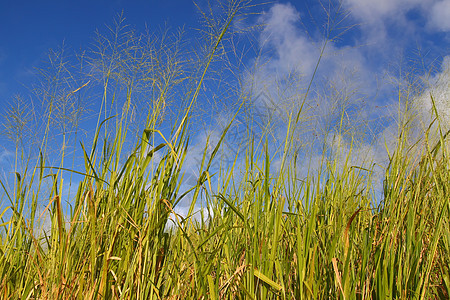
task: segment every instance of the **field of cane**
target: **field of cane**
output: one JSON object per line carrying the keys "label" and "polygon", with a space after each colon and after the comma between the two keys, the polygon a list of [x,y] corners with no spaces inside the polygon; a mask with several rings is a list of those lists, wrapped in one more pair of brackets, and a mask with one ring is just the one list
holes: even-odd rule
{"label": "field of cane", "polygon": [[[337,154],[331,157],[326,149],[305,173],[298,170],[299,160],[309,160],[296,150],[296,135],[306,112],[306,102],[314,85],[309,85],[299,97],[301,103],[285,113],[284,139],[274,148],[268,122],[263,127],[248,126],[230,162],[221,161],[226,139],[252,95],[246,89],[234,90],[238,105],[213,147],[206,141],[196,168],[195,180],[185,178],[190,143],[197,128],[194,124],[204,106],[198,104],[208,80],[221,71],[216,68],[230,45],[229,30],[243,8],[240,2],[229,7],[224,16],[212,22],[196,61],[185,61],[182,37],[160,37],[156,42],[144,39],[117,22],[111,29],[112,39],[98,33],[97,46],[88,57],[80,57],[78,68],[68,69],[60,52],[52,52],[49,68],[41,71],[41,85],[36,90],[44,106],[39,129],[43,131],[35,143],[27,139],[25,116],[33,115],[29,106],[12,105],[4,119],[5,130],[16,146],[15,169],[8,181],[3,181],[0,217],[0,298],[5,299],[448,299],[450,292],[450,163],[445,131],[435,107],[430,126],[413,146],[409,141],[410,125],[407,110],[401,110],[393,149],[386,147],[388,162],[383,168],[378,194],[375,173],[370,164],[356,165],[352,159],[352,149],[333,149]],[[102,103],[96,112],[87,113],[96,116],[95,130],[82,131],[76,102],[84,96]],[[136,108],[135,99],[145,97],[146,109]],[[190,203],[184,215],[176,209],[182,203]],[[343,111],[335,132],[342,130],[345,116]],[[176,106],[168,104],[171,98],[181,99]],[[73,190],[64,194],[69,179]],[[227,88],[225,80],[215,83]],[[25,149],[24,144],[32,145],[31,151]],[[139,115],[143,125],[136,126]]]}

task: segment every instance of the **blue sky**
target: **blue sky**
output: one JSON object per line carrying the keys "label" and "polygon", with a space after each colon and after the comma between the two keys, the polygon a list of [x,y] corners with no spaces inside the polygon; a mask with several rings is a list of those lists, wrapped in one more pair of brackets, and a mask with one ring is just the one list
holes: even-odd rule
{"label": "blue sky", "polygon": [[[200,15],[192,1],[182,0],[150,1],[139,0],[131,1],[19,1],[0,1],[0,102],[4,103],[17,93],[28,93],[21,87],[30,85],[34,68],[40,67],[49,49],[56,49],[63,43],[76,50],[88,48],[92,43],[95,29],[104,30],[106,24],[110,25],[117,14],[123,11],[127,23],[141,30],[147,25],[153,29],[167,25],[174,29],[184,24],[188,29],[199,28]],[[411,65],[414,61],[423,59],[428,67],[432,62],[437,67],[449,50],[450,12],[450,0],[342,0],[342,9],[347,15],[342,25],[347,26],[355,26],[330,45],[330,52],[348,50],[352,63],[360,65],[360,71],[370,73],[369,77],[380,76],[390,67],[401,60],[403,65]],[[273,64],[288,65],[302,57],[304,68],[311,68],[317,59],[317,54],[311,48],[321,41],[320,28],[326,20],[318,1],[309,0],[305,1],[275,1],[271,4],[256,7],[254,13],[266,12],[264,16],[271,22],[265,32],[271,34],[266,43],[275,49],[275,59]],[[197,1],[201,7],[207,1]],[[285,38],[284,42],[276,36]]]}
{"label": "blue sky", "polygon": [[[185,0],[147,1],[143,0],[125,1],[105,1],[101,0],[89,1],[19,1],[0,1],[0,99],[4,101],[21,90],[21,85],[29,83],[31,70],[44,60],[48,50],[60,46],[63,41],[75,49],[88,47],[92,41],[94,29],[104,29],[105,24],[111,24],[112,19],[123,10],[128,23],[142,29],[146,23],[152,28],[164,26],[164,22],[173,28],[184,25],[198,29],[200,17],[192,1]],[[374,55],[374,60],[380,56],[387,63],[393,54],[398,55],[403,52],[409,55],[420,48],[429,56],[430,61],[445,54],[448,49],[450,24],[450,2],[446,0],[385,0],[381,1],[361,0],[343,0],[343,8],[349,11],[351,15],[347,20],[347,25],[358,25],[342,38],[339,44],[344,44],[364,47],[360,52]],[[310,19],[306,7],[320,20],[320,9],[316,1],[274,1],[274,3],[290,4],[302,18],[303,25],[313,30],[315,26]],[[255,12],[268,11],[271,4],[256,8]],[[201,4],[205,1],[197,1]],[[382,66],[379,61],[377,65]]]}
{"label": "blue sky", "polygon": [[89,47],[92,42],[93,34],[96,29],[102,30],[106,25],[110,25],[115,16],[123,11],[128,23],[142,29],[148,24],[151,28],[164,27],[165,23],[174,28],[184,25],[195,23],[198,18],[193,2],[172,0],[160,1],[147,1],[143,0],[127,1],[113,1],[103,0],[87,1],[83,0],[77,1],[21,1],[7,1],[1,0],[0,5],[0,101],[4,101],[18,92],[26,93],[21,89],[22,85],[28,85],[32,75],[33,68],[39,67],[41,62],[45,59],[49,49],[56,49],[64,42],[75,50]]}
{"label": "blue sky", "polygon": [[[408,86],[406,79],[416,82],[419,89],[410,91],[410,100],[420,119],[417,124],[425,123],[430,114],[429,92],[435,93],[438,106],[444,117],[444,124],[450,124],[450,94],[449,80],[450,50],[450,0],[355,0],[329,1],[275,1],[253,7],[248,11],[255,14],[232,24],[242,49],[254,48],[245,54],[243,64],[237,75],[241,81],[240,90],[249,90],[264,97],[255,97],[254,104],[256,111],[264,114],[269,110],[274,126],[272,136],[275,141],[282,141],[285,127],[284,118],[288,112],[295,108],[314,73],[316,79],[305,105],[311,117],[301,125],[303,130],[298,133],[299,140],[313,147],[320,136],[335,126],[342,106],[349,108],[348,129],[364,128],[364,132],[372,132],[373,139],[364,141],[354,147],[355,163],[371,158],[381,161],[386,158],[386,146],[397,131],[398,88]],[[156,32],[167,25],[174,31],[180,26],[185,26],[190,49],[195,48],[201,26],[201,18],[194,4],[189,0],[141,1],[24,1],[0,1],[0,114],[15,94],[20,93],[26,100],[31,99],[27,88],[35,80],[33,69],[43,65],[49,49],[56,49],[63,44],[75,52],[92,46],[95,29],[105,33],[105,25],[111,25],[114,18],[123,11],[127,23],[142,31],[146,24]],[[198,153],[204,147],[208,135],[213,146],[232,112],[219,105],[210,112],[209,122],[197,122],[198,129],[193,137],[186,167],[194,169],[198,163]],[[334,28],[325,46],[328,23],[326,11],[338,12],[334,20]],[[3,176],[8,176],[6,158],[12,150],[4,145],[0,152]],[[342,137],[338,135],[327,141],[331,149],[338,143],[344,143],[343,149],[350,149],[350,144]],[[207,9],[206,0],[198,1],[199,7]],[[316,73],[314,71],[319,57],[322,57]],[[300,167],[304,172],[308,166]],[[320,154],[312,151],[312,156]]]}

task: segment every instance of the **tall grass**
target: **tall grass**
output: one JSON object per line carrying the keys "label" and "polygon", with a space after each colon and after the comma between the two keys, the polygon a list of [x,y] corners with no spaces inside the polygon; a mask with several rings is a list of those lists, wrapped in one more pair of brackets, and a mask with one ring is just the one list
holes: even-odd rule
{"label": "tall grass", "polygon": [[[293,150],[293,136],[303,108],[290,114],[282,155],[277,155],[269,144],[268,134],[256,139],[253,130],[248,130],[246,140],[230,165],[219,164],[219,169],[212,168],[234,119],[226,127],[213,151],[205,151],[199,164],[197,182],[186,189],[183,173],[190,142],[192,117],[204,81],[214,61],[221,55],[230,26],[248,3],[231,1],[226,15],[211,32],[206,54],[188,78],[176,77],[185,65],[177,56],[179,44],[154,52],[140,52],[130,31],[120,33],[121,24],[112,30],[116,45],[99,34],[98,60],[89,60],[89,69],[100,77],[90,76],[63,92],[54,87],[42,93],[48,103],[47,120],[36,160],[24,160],[21,174],[17,168],[13,188],[1,182],[9,204],[0,211],[0,293],[2,299],[301,299],[335,299],[448,298],[450,289],[449,158],[446,146],[447,133],[440,131],[438,112],[434,111],[438,140],[430,138],[432,125],[423,139],[412,148],[408,142],[408,121],[401,123],[395,148],[389,155],[389,163],[385,171],[381,203],[373,191],[374,171],[351,163],[352,151],[337,148],[337,154],[330,160],[325,149],[318,168],[309,172],[304,178],[298,178],[298,158]],[[56,111],[60,112],[69,99],[100,78],[102,104],[94,136],[90,144],[79,142],[85,168],[66,167],[64,150],[76,131],[63,128],[59,166],[51,163],[49,149]],[[161,126],[170,92],[179,92],[174,86],[189,81],[179,116],[167,136]],[[134,141],[129,136],[136,112],[133,108],[135,88],[153,91],[145,124]],[[83,176],[75,193],[69,193],[69,205],[63,203],[64,172]],[[176,213],[176,205],[188,198],[191,205],[185,217]],[[47,212],[51,222],[43,229],[40,220]],[[273,171],[275,157],[282,157],[279,172]],[[54,70],[57,75],[66,71],[61,61]],[[123,103],[118,100],[119,89],[126,90]],[[152,73],[144,73],[142,65],[151,64]],[[38,209],[41,200],[46,198],[45,211]],[[207,207],[195,217],[199,204]],[[16,158],[23,159],[24,155],[17,151]],[[17,131],[17,150],[21,133]],[[170,59],[165,65],[161,58]]]}

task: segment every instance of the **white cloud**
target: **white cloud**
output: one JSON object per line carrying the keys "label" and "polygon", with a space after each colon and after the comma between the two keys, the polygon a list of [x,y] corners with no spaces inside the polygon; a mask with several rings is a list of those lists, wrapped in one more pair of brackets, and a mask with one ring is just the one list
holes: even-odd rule
{"label": "white cloud", "polygon": [[[386,71],[385,66],[394,61],[394,49],[398,41],[389,37],[390,29],[386,25],[399,24],[401,36],[409,41],[414,29],[409,13],[420,13],[426,22],[435,0],[383,0],[378,2],[367,0],[347,0],[343,3],[353,12],[354,17],[364,24],[359,34],[351,41],[352,45],[363,44],[368,41],[387,40],[385,45],[371,44],[361,47],[356,47],[343,43],[329,41],[320,63],[310,94],[305,104],[304,110],[306,119],[299,127],[298,139],[310,154],[310,167],[307,157],[299,167],[300,172],[299,177],[305,176],[309,167],[314,170],[322,155],[320,146],[324,143],[331,149],[339,149],[344,156],[352,152],[350,164],[370,168],[374,162],[379,166],[386,166],[388,160],[387,149],[392,153],[397,144],[398,128],[397,111],[398,101],[394,86],[382,81],[382,74]],[[291,4],[275,4],[267,12],[262,15],[258,21],[265,26],[258,39],[261,55],[252,62],[255,67],[243,75],[245,87],[255,99],[253,104],[258,112],[272,111],[273,122],[271,147],[276,148],[285,137],[287,127],[283,120],[289,112],[296,111],[303,97],[321,53],[322,37],[308,35],[302,30],[300,13]],[[447,70],[431,80],[433,93],[441,111],[449,112],[449,79]],[[206,135],[197,137],[200,148],[193,148],[188,156],[191,160],[206,145]],[[384,171],[382,167],[376,167],[374,187],[380,192]],[[430,110],[430,102],[424,98],[417,102],[422,114]],[[344,135],[338,130],[340,118],[344,110],[347,114]],[[353,133],[361,134],[360,130],[369,132],[370,136],[350,140]],[[273,171],[280,167],[279,158],[274,158],[272,165]],[[211,131],[212,141],[217,139],[218,132]],[[450,120],[449,114],[442,113],[443,119]],[[444,65],[450,63],[450,58],[446,58]],[[378,56],[373,54],[378,51],[382,53]],[[376,128],[371,127],[375,122]]]}
{"label": "white cloud", "polygon": [[265,49],[269,48],[274,50],[270,54],[274,56],[272,59],[270,59],[265,67],[269,72],[273,72],[281,76],[294,70],[299,72],[307,76],[313,73],[315,65],[320,53],[320,49],[309,40],[299,29],[300,15],[291,4],[275,4],[268,12],[263,14],[259,21],[265,27],[260,36],[260,48]]}
{"label": "white cloud", "polygon": [[9,158],[14,157],[14,153],[13,153],[10,151],[6,149],[3,149],[0,153],[0,164],[2,164],[8,160]]}
{"label": "white cloud", "polygon": [[[259,21],[266,26],[261,34],[259,46],[262,54],[255,62],[256,66],[252,73],[246,74],[246,88],[252,91],[257,112],[274,114],[266,118],[278,120],[279,125],[285,122],[289,113],[298,109],[302,103],[307,87],[312,79],[317,63],[321,60],[317,71],[315,75],[313,88],[303,108],[309,119],[309,124],[302,124],[303,128],[312,128],[316,130],[321,126],[324,119],[331,118],[333,114],[340,113],[343,106],[360,105],[361,94],[375,93],[377,86],[377,77],[369,65],[363,48],[344,46],[339,47],[334,41],[328,41],[324,53],[321,53],[324,42],[323,37],[312,37],[301,31],[300,15],[292,5],[286,4],[275,4],[269,11],[263,14]],[[283,137],[283,130],[278,130],[276,135]]]}
{"label": "white cloud", "polygon": [[220,132],[216,130],[208,130],[206,131],[201,131],[196,137],[194,142],[195,144],[189,147],[187,151],[186,160],[183,165],[186,169],[194,174],[198,175],[199,170],[205,148],[206,146],[207,159],[217,144],[220,138]]}
{"label": "white cloud", "polygon": [[[388,161],[387,150],[391,152],[396,148],[398,131],[397,109],[398,105],[393,86],[381,81],[381,75],[387,62],[392,62],[394,51],[390,49],[380,57],[372,55],[383,47],[376,44],[363,47],[355,47],[330,41],[323,56],[311,90],[305,106],[308,110],[305,115],[308,119],[300,125],[299,141],[305,144],[305,151],[311,151],[311,167],[306,160],[299,168],[300,172],[299,177],[306,174],[309,167],[316,168],[322,154],[319,146],[325,142],[330,149],[340,150],[344,156],[352,151],[351,164],[371,168],[374,162],[379,166],[386,166]],[[270,104],[286,113],[295,110],[311,78],[320,53],[320,47],[323,41],[319,38],[306,35],[300,28],[300,15],[292,5],[275,4],[259,21],[266,26],[260,37],[260,45],[263,54],[259,61],[260,65],[252,74],[247,74],[247,85],[252,86],[254,95],[261,89],[270,101],[259,98],[255,100],[255,105]],[[407,26],[407,13],[414,9],[418,9],[425,13],[424,2],[418,1],[395,0],[379,2],[350,0],[345,2],[354,9],[356,14],[374,27],[384,25],[385,19],[392,19],[403,26]],[[450,99],[442,87],[447,80],[441,78],[434,91],[438,99]],[[380,192],[384,170],[378,166],[374,175],[375,187]],[[340,118],[343,111],[350,114],[346,118],[344,127],[345,136],[338,130]],[[371,33],[363,30],[361,36],[354,43],[363,43]],[[361,140],[356,137],[352,142],[351,137],[353,133],[362,134]],[[365,137],[361,131],[372,132],[370,136]],[[284,134],[273,135],[279,139],[284,139]],[[275,160],[271,166],[280,166],[279,161]],[[378,101],[376,97],[378,92],[382,95]],[[404,31],[406,40],[410,32]],[[337,145],[333,141],[339,140],[341,144]],[[293,79],[290,83],[286,78]],[[377,104],[380,108],[374,109]],[[377,128],[372,128],[373,123]]]}
{"label": "white cloud", "polygon": [[[370,0],[344,0],[343,5],[350,13],[353,18],[359,22],[364,33],[364,38],[367,43],[373,46],[374,50],[378,50],[380,55],[385,52],[387,58],[394,51],[402,51],[405,43],[413,42],[410,38],[414,36],[416,42],[419,34],[425,29],[431,32],[439,31],[444,32],[450,31],[450,0],[380,0],[376,1]],[[422,24],[424,24],[417,19],[421,19],[426,24],[425,28]]]}
{"label": "white cloud", "polygon": [[444,0],[434,3],[431,9],[428,21],[429,26],[433,29],[435,29],[439,31],[443,31],[445,32],[450,31],[450,0]]}
{"label": "white cloud", "polygon": [[[183,205],[177,205],[173,211],[169,215],[169,219],[166,225],[166,229],[176,228],[181,225],[183,227],[183,220],[188,216],[189,208],[189,202],[191,201],[187,201],[186,205],[182,206]],[[203,222],[207,222],[213,218],[214,214],[212,209],[209,209],[202,205],[197,204],[194,209],[192,213],[189,217],[191,217],[191,221],[195,221],[200,222],[202,221],[202,213],[203,215]]]}
{"label": "white cloud", "polygon": [[420,122],[422,126],[422,130],[426,130],[431,121],[434,117],[432,97],[435,103],[437,112],[438,112],[440,118],[442,129],[446,131],[450,129],[450,56],[446,56],[443,60],[441,67],[441,72],[432,77],[426,83],[428,86],[426,90],[420,95],[414,99],[413,105],[418,114]]}
{"label": "white cloud", "polygon": [[424,5],[426,2],[430,2],[430,0],[380,0],[376,1],[370,0],[346,0],[342,3],[349,8],[354,16],[364,22],[370,23],[374,23],[382,20],[389,17],[393,17],[398,18],[405,15],[408,11],[420,5]]}
{"label": "white cloud", "polygon": [[387,42],[389,34],[388,33],[389,27],[393,25],[404,27],[406,26],[405,17],[406,13],[423,1],[421,0],[380,0],[376,1],[368,0],[343,0],[344,7],[349,10],[354,19],[361,23],[361,27],[365,33],[364,37],[368,43],[383,49],[387,48],[386,42]]}

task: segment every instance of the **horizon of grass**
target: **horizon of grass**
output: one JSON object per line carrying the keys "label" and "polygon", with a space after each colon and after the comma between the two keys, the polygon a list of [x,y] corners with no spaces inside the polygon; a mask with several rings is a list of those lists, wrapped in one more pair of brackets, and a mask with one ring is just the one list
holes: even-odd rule
{"label": "horizon of grass", "polygon": [[[246,108],[246,95],[238,94],[237,108],[212,149],[207,141],[198,166],[196,182],[186,188],[183,166],[186,162],[199,95],[213,64],[228,52],[226,39],[232,23],[250,3],[246,1],[231,1],[225,10],[225,18],[202,13],[208,24],[203,55],[192,65],[180,58],[181,38],[166,46],[164,37],[158,47],[145,49],[138,47],[139,38],[123,28],[122,18],[110,30],[117,43],[98,33],[98,58],[85,59],[91,75],[75,79],[69,89],[57,89],[56,75],[66,72],[67,66],[57,54],[49,73],[41,73],[49,83],[38,90],[47,105],[43,139],[37,139],[37,160],[27,159],[23,149],[24,127],[8,132],[16,143],[14,187],[1,182],[9,205],[0,210],[0,295],[4,299],[339,299],[448,298],[450,286],[449,165],[447,137],[434,104],[433,119],[421,140],[411,146],[408,133],[411,123],[408,109],[399,109],[399,126],[394,149],[388,149],[389,163],[385,169],[381,202],[374,193],[374,170],[352,162],[353,147],[332,149],[335,153],[331,157],[325,145],[316,169],[309,169],[303,178],[298,178],[298,159],[302,159],[295,147],[295,135],[304,113],[304,104],[315,79],[314,74],[299,106],[287,116],[286,136],[279,148],[270,146],[270,123],[262,126],[262,134],[250,126],[230,165],[223,163],[220,158],[226,136],[239,113]],[[78,141],[78,114],[83,108],[74,106],[71,97],[85,97],[81,92],[95,81],[103,91],[95,96],[102,99],[94,134],[90,143]],[[132,129],[135,115],[134,91],[146,89],[152,90],[143,128]],[[171,93],[181,93],[183,100],[167,136],[161,127]],[[73,198],[64,206],[62,193],[64,182],[63,172],[82,176]],[[71,141],[78,143],[83,155],[84,168],[76,168],[75,158],[67,168],[66,149]],[[60,128],[62,133],[60,160],[55,163],[50,159],[53,126]],[[176,207],[187,198],[191,204],[185,216],[177,214]],[[47,231],[42,228],[41,219],[47,211],[51,222]],[[12,114],[26,115],[27,107],[19,107]],[[44,211],[37,209],[44,196],[48,202]],[[343,132],[343,110],[336,134]],[[123,103],[118,100],[121,89],[125,91]],[[200,217],[194,217],[199,205],[206,208],[199,211]],[[25,166],[19,174],[18,164]],[[324,42],[321,56],[328,45]]]}

